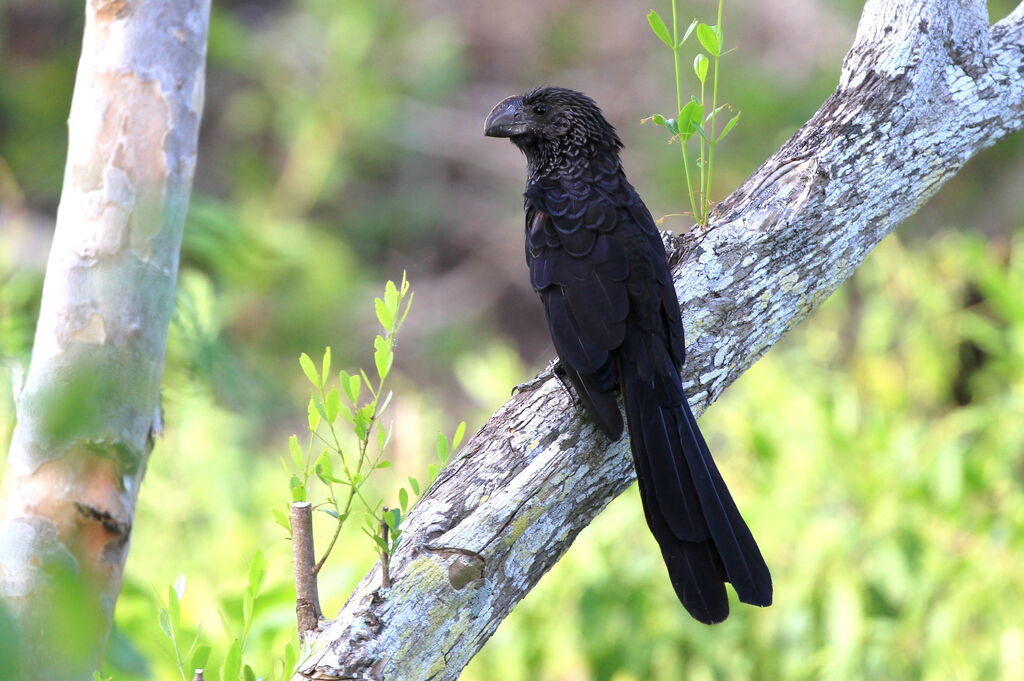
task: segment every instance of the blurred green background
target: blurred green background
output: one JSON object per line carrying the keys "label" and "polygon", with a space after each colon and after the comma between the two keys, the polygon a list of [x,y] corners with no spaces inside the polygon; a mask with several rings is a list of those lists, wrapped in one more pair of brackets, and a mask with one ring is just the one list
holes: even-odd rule
{"label": "blurred green background", "polygon": [[[184,627],[214,646],[214,667],[239,628],[247,565],[258,548],[269,555],[270,569],[245,661],[269,676],[293,627],[290,545],[270,514],[288,503],[288,476],[280,467],[290,433],[303,433],[308,388],[295,359],[333,346],[335,368],[369,366],[375,325],[371,302],[386,280],[408,272],[417,296],[398,348],[393,460],[376,491],[387,498],[407,474],[422,476],[436,432],[467,420],[471,431],[554,354],[522,262],[521,201],[524,162],[510,145],[482,137],[482,119],[498,99],[543,82],[571,86],[595,96],[626,142],[625,165],[656,216],[684,210],[683,180],[661,130],[638,121],[674,103],[669,56],[646,27],[647,4],[594,0],[532,0],[510,4],[469,0],[227,0],[213,3],[206,108],[165,377],[166,437],[157,444],[144,487],[105,674],[119,680],[179,678],[157,618],[158,594],[185,573]],[[834,679],[1023,679],[1024,667],[1024,210],[1022,142],[1019,135],[982,154],[873,254],[852,280],[731,388],[701,422],[776,579],[776,604],[767,611],[737,606],[728,622],[709,629],[690,620],[674,598],[655,544],[645,531],[635,488],[614,502],[503,625],[462,676],[466,681],[614,681]],[[82,3],[68,0],[7,0],[0,9],[0,356],[0,451],[5,452],[13,423],[9,369],[28,359],[67,146],[65,127],[82,31]],[[833,88],[862,6],[852,0],[731,0],[726,7],[726,37],[737,49],[723,62],[723,94],[744,116],[717,157],[716,194],[723,197],[808,118]],[[353,527],[320,581],[325,612],[331,616],[375,559],[370,543]],[[711,2],[686,3],[682,16],[712,19]],[[1015,3],[990,2],[993,21]],[[685,219],[669,218],[667,228],[686,229]]]}

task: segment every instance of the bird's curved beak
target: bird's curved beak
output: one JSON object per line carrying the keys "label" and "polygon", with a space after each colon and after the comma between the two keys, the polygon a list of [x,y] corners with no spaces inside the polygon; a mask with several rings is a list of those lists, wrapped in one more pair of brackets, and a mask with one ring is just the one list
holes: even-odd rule
{"label": "bird's curved beak", "polygon": [[527,131],[527,126],[523,119],[522,110],[522,101],[520,97],[513,96],[500,101],[492,110],[485,121],[485,135],[493,137],[510,137],[523,134]]}

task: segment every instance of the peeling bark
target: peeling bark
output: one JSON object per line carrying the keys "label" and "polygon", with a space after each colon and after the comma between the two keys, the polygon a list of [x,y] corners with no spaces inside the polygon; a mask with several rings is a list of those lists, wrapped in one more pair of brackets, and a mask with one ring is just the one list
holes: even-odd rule
{"label": "peeling bark", "polygon": [[89,0],[83,46],[69,119],[69,148],[63,191],[48,265],[30,369],[16,401],[17,420],[4,477],[5,508],[0,531],[0,594],[21,628],[25,679],[88,679],[100,664],[129,544],[135,504],[154,436],[161,431],[159,395],[168,326],[174,299],[180,246],[195,163],[198,130],[202,107],[209,0]]}
{"label": "peeling bark", "polygon": [[[836,91],[813,117],[713,213],[711,227],[672,241],[674,272],[689,344],[683,379],[695,411],[701,412],[788,330],[834,291],[888,232],[920,206],[974,154],[1024,125],[1024,5],[990,29],[984,2],[977,0],[868,0]],[[519,394],[502,407],[467,444],[405,520],[403,543],[391,560],[392,588],[379,591],[379,568],[365,577],[339,615],[315,639],[314,651],[295,678],[421,681],[453,681],[506,615],[568,548],[580,530],[634,479],[626,442],[609,443],[577,410],[550,375],[536,390]]]}

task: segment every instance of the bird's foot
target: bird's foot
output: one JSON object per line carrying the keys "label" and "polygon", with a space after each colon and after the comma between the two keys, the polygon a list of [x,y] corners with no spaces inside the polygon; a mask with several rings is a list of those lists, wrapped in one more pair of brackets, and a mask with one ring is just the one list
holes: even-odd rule
{"label": "bird's foot", "polygon": [[572,396],[572,392],[570,389],[566,379],[566,372],[557,359],[553,359],[548,363],[547,367],[531,380],[515,385],[512,390],[511,394],[515,395],[521,392],[534,389],[547,380],[552,374],[556,377],[564,389]]}

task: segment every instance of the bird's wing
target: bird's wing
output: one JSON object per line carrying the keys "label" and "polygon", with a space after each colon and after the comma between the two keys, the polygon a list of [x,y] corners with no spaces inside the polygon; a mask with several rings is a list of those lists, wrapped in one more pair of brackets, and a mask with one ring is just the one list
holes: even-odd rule
{"label": "bird's wing", "polygon": [[652,272],[654,276],[654,285],[660,300],[660,315],[663,331],[669,340],[669,350],[676,366],[681,368],[685,360],[685,350],[684,335],[679,305],[662,237],[650,212],[633,187],[627,183],[621,194],[624,198],[623,202],[631,220],[642,233],[655,257],[652,258]]}
{"label": "bird's wing", "polygon": [[591,192],[573,192],[554,184],[527,193],[526,209],[526,253],[532,284],[544,302],[551,337],[563,366],[594,421],[610,437],[618,439],[622,431],[622,423],[614,393],[616,374],[612,352],[623,344],[626,332],[626,320],[630,307],[626,280],[629,274],[628,258],[620,243],[611,233],[618,221],[618,210],[614,205]]}

